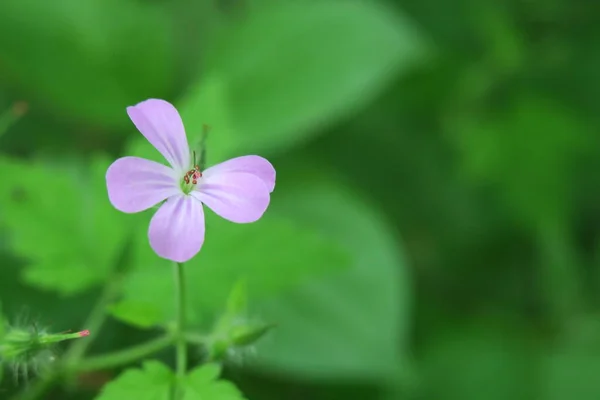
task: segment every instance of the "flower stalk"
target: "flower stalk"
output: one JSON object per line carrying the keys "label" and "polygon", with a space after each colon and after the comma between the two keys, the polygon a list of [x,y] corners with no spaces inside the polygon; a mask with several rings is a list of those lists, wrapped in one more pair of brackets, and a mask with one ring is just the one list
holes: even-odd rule
{"label": "flower stalk", "polygon": [[176,372],[177,380],[175,390],[175,400],[183,399],[183,384],[185,379],[187,367],[187,344],[185,330],[186,332],[186,292],[185,288],[184,263],[175,263],[175,284],[176,306],[175,347],[176,345]]}

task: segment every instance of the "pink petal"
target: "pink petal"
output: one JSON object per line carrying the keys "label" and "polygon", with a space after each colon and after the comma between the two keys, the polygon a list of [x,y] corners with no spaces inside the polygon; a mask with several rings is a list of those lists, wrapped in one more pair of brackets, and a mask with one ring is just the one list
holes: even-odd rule
{"label": "pink petal", "polygon": [[106,175],[106,180],[109,200],[117,210],[127,213],[135,213],[145,210],[174,195],[181,193],[173,170],[166,166],[146,159],[135,157],[124,157],[118,159],[109,166]]}
{"label": "pink petal", "polygon": [[186,135],[183,123],[179,114],[175,107],[166,101],[157,99],[148,99],[134,106],[127,107],[127,112],[130,118],[137,128],[145,137],[165,158],[178,172],[182,172],[190,167],[190,152]]}
{"label": "pink petal", "polygon": [[231,172],[224,172],[203,177],[196,189],[191,194],[209,207],[217,214],[224,218],[237,223],[248,223],[256,221],[263,215],[267,208],[270,200],[269,187],[257,176],[249,173]]}
{"label": "pink petal", "polygon": [[163,258],[177,262],[186,262],[199,252],[204,241],[205,226],[203,208],[201,203],[193,197],[182,195],[169,198],[160,208],[151,219],[148,234],[150,245],[157,255]]}
{"label": "pink petal", "polygon": [[211,167],[202,172],[204,176],[210,176],[227,172],[238,172],[247,173],[255,175],[263,181],[271,192],[274,190],[276,174],[275,169],[269,161],[262,157],[254,155],[248,155],[231,159]]}

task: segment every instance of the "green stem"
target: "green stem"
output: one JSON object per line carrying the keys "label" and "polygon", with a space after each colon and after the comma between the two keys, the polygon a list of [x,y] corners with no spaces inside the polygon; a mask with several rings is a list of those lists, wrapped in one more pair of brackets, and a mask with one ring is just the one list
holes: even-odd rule
{"label": "green stem", "polygon": [[186,341],[192,344],[199,345],[206,345],[209,341],[210,343],[210,337],[201,335],[194,332],[192,333],[188,333],[185,335]]}
{"label": "green stem", "polygon": [[91,335],[83,340],[76,342],[67,352],[65,356],[65,363],[69,368],[69,365],[76,364],[83,356],[95,338],[99,336],[98,333],[107,316],[106,308],[119,292],[121,280],[119,276],[114,276],[104,288],[100,297],[97,301],[91,313],[85,323],[85,328],[91,332]]}
{"label": "green stem", "polygon": [[557,326],[564,327],[564,324],[569,324],[571,319],[582,311],[584,302],[582,283],[582,278],[579,273],[580,261],[569,236],[569,231],[566,224],[556,223],[547,223],[539,230],[538,237],[540,250],[542,258],[541,283],[550,318]]}
{"label": "green stem", "polygon": [[56,384],[57,380],[64,376],[64,371],[71,369],[77,365],[99,330],[106,318],[106,307],[118,292],[120,285],[120,279],[113,278],[104,288],[100,297],[96,303],[92,312],[86,321],[85,325],[93,334],[76,342],[67,352],[63,361],[57,370],[44,376],[39,379],[32,385],[19,394],[14,397],[14,400],[31,400],[36,399],[42,395],[51,387]]}
{"label": "green stem", "polygon": [[118,351],[82,360],[77,364],[72,366],[72,372],[80,372],[107,369],[123,365],[137,361],[161,350],[173,344],[174,337],[170,335],[166,335],[145,343]]}
{"label": "green stem", "polygon": [[186,299],[185,286],[184,267],[183,263],[175,263],[175,284],[176,306],[176,324],[175,328],[176,360],[176,366],[177,382],[175,390],[175,399],[178,400],[183,397],[183,391],[182,387],[185,377],[187,368],[186,327],[186,317],[185,313],[186,309]]}

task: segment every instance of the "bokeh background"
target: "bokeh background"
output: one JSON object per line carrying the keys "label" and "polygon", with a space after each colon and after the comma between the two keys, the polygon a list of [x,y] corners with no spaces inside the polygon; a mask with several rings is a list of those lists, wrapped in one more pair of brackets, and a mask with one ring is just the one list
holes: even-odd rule
{"label": "bokeh background", "polygon": [[[278,182],[268,214],[257,224],[238,226],[209,216],[204,251],[187,266],[193,327],[208,333],[234,284],[243,278],[249,290],[250,317],[279,325],[252,349],[233,349],[225,374],[251,399],[577,400],[600,399],[600,115],[598,107],[600,95],[600,4],[583,0],[387,0],[206,0],[1,0],[0,5],[0,184],[0,297],[7,320],[33,321],[54,331],[85,329],[85,321],[106,284],[118,287],[106,309],[111,315],[100,330],[92,333],[91,354],[124,348],[157,335],[156,325],[171,318],[171,269],[149,250],[145,234],[151,211],[136,216],[119,214],[107,202],[104,175],[107,166],[119,155],[132,154],[161,159],[135,130],[124,108],[150,97],[168,99],[180,109],[191,143],[198,140],[203,124],[209,124],[208,165],[251,152],[270,158],[277,170]],[[91,399],[119,369],[82,375],[75,386],[55,387],[39,399]],[[23,385],[5,377],[0,394],[6,400]],[[156,355],[172,363],[171,351]]]}

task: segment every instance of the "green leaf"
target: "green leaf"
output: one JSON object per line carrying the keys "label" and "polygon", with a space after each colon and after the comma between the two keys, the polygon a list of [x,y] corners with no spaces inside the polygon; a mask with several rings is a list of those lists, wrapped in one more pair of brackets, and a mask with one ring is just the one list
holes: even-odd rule
{"label": "green leaf", "polygon": [[525,399],[540,398],[535,394],[532,382],[536,382],[537,350],[536,343],[528,340],[526,334],[521,329],[523,321],[503,321],[503,317],[496,315],[471,322],[460,321],[454,325],[435,329],[423,338],[425,344],[421,362],[422,386],[419,398],[457,400],[486,398],[486,400]]}
{"label": "green leaf", "polygon": [[[2,312],[2,305],[0,302],[0,346],[2,346],[4,339],[6,331],[6,324],[3,313]],[[4,366],[1,357],[0,359],[0,384],[2,383],[4,372]]]}
{"label": "green leaf", "polygon": [[591,136],[587,127],[574,117],[572,111],[561,104],[541,98],[526,96],[513,104],[506,112],[498,117],[458,119],[452,129],[456,134],[450,136],[458,140],[456,144],[462,156],[464,170],[472,179],[487,185],[494,185],[502,197],[517,213],[517,218],[521,218],[536,228],[542,225],[561,223],[563,218],[569,215],[569,208],[574,204],[571,200],[575,192],[572,177],[576,175],[578,162],[589,147]]}
{"label": "green leaf", "polygon": [[150,328],[158,324],[164,320],[164,317],[159,309],[152,304],[130,300],[125,300],[109,306],[107,311],[108,311],[115,317],[129,324],[144,328]]}
{"label": "green leaf", "polygon": [[217,365],[211,364],[207,364],[191,371],[187,378],[184,400],[203,400],[207,399],[214,400],[244,400],[245,398],[232,382],[217,379],[220,374],[220,369]]}
{"label": "green leaf", "polygon": [[228,297],[227,302],[226,313],[231,316],[242,315],[246,313],[247,309],[247,291],[246,284],[244,280],[239,280],[233,287]]}
{"label": "green leaf", "polygon": [[[202,251],[185,266],[190,318],[191,322],[206,321],[206,317],[224,308],[232,288],[240,279],[244,280],[248,290],[249,301],[282,291],[311,276],[328,273],[348,266],[349,262],[347,252],[324,235],[268,212],[260,221],[252,224],[232,224],[206,210],[206,238]],[[159,258],[149,247],[147,236],[147,223],[141,222],[138,227],[132,258],[132,270],[125,283],[124,301],[140,302],[156,307],[153,312],[164,316],[164,322],[168,322],[173,315],[173,298],[172,263]],[[128,322],[133,321],[138,317],[122,313],[114,316]],[[146,221],[153,214],[145,213]]]}
{"label": "green leaf", "polygon": [[136,398],[148,400],[170,400],[171,389],[174,382],[174,376],[170,369],[163,364],[157,361],[147,361],[143,363],[142,369],[133,368],[129,369],[122,373],[114,380],[105,385],[100,394],[95,400],[111,400],[134,399]]}
{"label": "green leaf", "polygon": [[169,90],[174,76],[172,58],[173,49],[169,23],[161,7],[139,2],[123,2],[116,0],[91,0],[87,1],[65,0],[56,3],[40,2],[36,0],[3,0],[0,4],[0,57],[6,78],[11,85],[20,85],[54,110],[64,114],[86,118],[101,124],[122,125],[129,123],[124,108],[146,97],[156,96]]}
{"label": "green leaf", "polygon": [[21,275],[27,283],[42,289],[55,291],[65,296],[83,291],[107,278],[115,263],[127,232],[123,223],[123,216],[111,206],[106,195],[104,175],[109,162],[102,158],[94,159],[91,166],[58,166],[27,162],[8,158],[0,158],[0,173],[4,178],[0,190],[0,222],[8,232],[12,252],[29,262]]}
{"label": "green leaf", "polygon": [[339,241],[354,256],[352,268],[325,277],[304,282],[289,290],[260,303],[256,313],[265,320],[277,323],[278,327],[274,333],[258,344],[258,363],[265,369],[279,373],[284,372],[313,379],[319,378],[373,380],[388,379],[407,363],[412,291],[411,283],[401,249],[400,242],[383,217],[357,192],[324,173],[323,169],[315,169],[312,174],[304,165],[286,173],[288,187],[279,187],[281,194],[273,205],[275,210],[321,232],[331,240]]}
{"label": "green leaf", "polygon": [[541,366],[541,394],[540,399],[547,400],[575,399],[580,400],[592,400],[597,399],[600,392],[600,382],[597,371],[600,367],[600,325],[596,315],[588,315],[580,319],[570,320],[569,329],[565,335],[561,335],[560,339],[554,342],[552,348],[543,355]]}
{"label": "green leaf", "polygon": [[323,124],[329,123],[348,114],[370,102],[390,80],[422,59],[422,43],[414,26],[397,11],[376,3],[352,0],[323,0],[317,1],[273,2],[253,10],[220,41],[213,46],[215,51],[206,55],[206,72],[181,103],[181,112],[189,134],[197,137],[205,123],[214,127],[209,144],[209,159],[219,161],[242,150],[258,151],[291,146]]}

